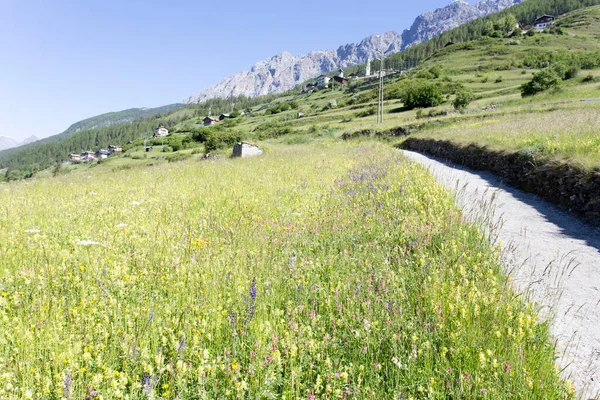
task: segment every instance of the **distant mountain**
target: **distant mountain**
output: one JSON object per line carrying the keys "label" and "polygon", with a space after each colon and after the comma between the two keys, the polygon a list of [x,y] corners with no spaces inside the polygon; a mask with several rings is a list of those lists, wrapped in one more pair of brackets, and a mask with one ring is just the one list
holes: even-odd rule
{"label": "distant mountain", "polygon": [[53,141],[58,141],[66,139],[76,133],[81,131],[107,127],[117,125],[151,117],[161,114],[168,114],[184,106],[184,104],[178,103],[154,108],[134,108],[121,111],[103,114],[74,123],[66,130],[60,134],[51,137],[47,139],[53,138]]}
{"label": "distant mountain", "polygon": [[212,98],[226,98],[241,95],[252,97],[273,93],[283,92],[291,89],[298,84],[323,73],[357,64],[364,63],[371,59],[379,58],[382,50],[386,54],[399,52],[403,43],[398,33],[392,31],[381,35],[373,35],[366,38],[358,44],[348,44],[340,47],[336,50],[327,50],[313,51],[305,55],[294,56],[288,52],[285,52],[255,64],[250,71],[238,73],[222,82],[188,98],[185,103],[197,103]]}
{"label": "distant mountain", "polygon": [[40,139],[35,136],[36,135],[32,135],[24,140],[20,143],[19,142],[19,146],[23,146],[37,141]]}
{"label": "distant mountain", "polygon": [[473,5],[460,0],[456,0],[446,7],[440,8],[434,11],[429,11],[417,17],[411,27],[402,33],[403,49],[428,40],[444,32],[459,26],[474,19],[483,17],[489,14],[495,13],[512,6],[521,2],[521,0],[493,0],[483,1]]}
{"label": "distant mountain", "polygon": [[364,39],[358,44],[348,44],[341,46],[336,50],[327,50],[313,51],[305,55],[296,56],[285,52],[255,64],[250,71],[240,72],[201,92],[194,94],[183,102],[188,103],[197,103],[213,98],[227,98],[241,95],[252,97],[286,91],[307,80],[327,72],[357,64],[365,63],[370,59],[378,58],[382,50],[386,54],[395,53],[413,45],[427,40],[445,31],[456,27],[469,21],[504,9],[520,2],[520,0],[488,0],[472,5],[461,0],[457,0],[445,7],[427,12],[416,18],[412,26],[401,35],[393,31],[380,35],[373,35]]}
{"label": "distant mountain", "polygon": [[18,142],[13,139],[7,137],[1,136],[0,137],[0,151],[3,150],[9,149],[18,146]]}
{"label": "distant mountain", "polygon": [[21,142],[17,142],[17,141],[11,138],[0,136],[0,151],[14,148],[18,147],[23,146],[36,141],[40,139],[36,138],[38,137],[32,136],[26,139]]}

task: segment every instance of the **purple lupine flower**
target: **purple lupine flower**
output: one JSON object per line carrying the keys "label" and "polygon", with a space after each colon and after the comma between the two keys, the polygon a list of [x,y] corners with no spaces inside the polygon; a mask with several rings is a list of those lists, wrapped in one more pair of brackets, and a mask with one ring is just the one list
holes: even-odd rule
{"label": "purple lupine flower", "polygon": [[67,398],[69,398],[71,387],[72,380],[71,376],[70,371],[66,371],[65,377],[64,380],[64,396]]}
{"label": "purple lupine flower", "polygon": [[257,292],[256,284],[256,280],[257,279],[253,278],[249,291],[250,298],[253,300],[257,299],[256,298]]}
{"label": "purple lupine flower", "polygon": [[253,279],[249,289],[249,296],[248,313],[248,317],[245,319],[246,323],[249,323],[253,317],[255,311],[256,305],[255,305],[257,294],[256,280],[254,277]]}
{"label": "purple lupine flower", "polygon": [[236,314],[234,313],[230,313],[229,316],[230,323],[232,326],[235,325],[236,321]]}
{"label": "purple lupine flower", "polygon": [[154,383],[154,380],[151,375],[147,374],[146,373],[142,379],[142,388],[147,398],[150,398],[152,391]]}

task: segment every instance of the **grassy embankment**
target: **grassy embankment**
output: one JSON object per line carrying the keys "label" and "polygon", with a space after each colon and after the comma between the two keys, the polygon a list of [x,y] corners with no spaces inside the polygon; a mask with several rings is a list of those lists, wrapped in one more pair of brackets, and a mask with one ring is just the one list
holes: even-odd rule
{"label": "grassy embankment", "polygon": [[343,144],[324,139],[312,145],[278,146],[264,156],[249,160],[186,161],[134,172],[99,168],[80,174],[0,185],[0,319],[4,327],[0,335],[0,398],[199,398],[450,398],[571,398],[571,386],[559,379],[546,324],[539,324],[535,309],[512,292],[493,248],[477,229],[466,224],[451,197],[421,166],[407,162],[395,151],[377,143]]}

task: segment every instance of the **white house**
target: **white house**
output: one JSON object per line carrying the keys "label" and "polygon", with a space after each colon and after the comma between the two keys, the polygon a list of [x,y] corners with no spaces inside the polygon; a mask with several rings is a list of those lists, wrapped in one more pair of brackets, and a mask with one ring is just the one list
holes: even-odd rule
{"label": "white house", "polygon": [[550,15],[544,15],[537,18],[534,23],[534,29],[537,30],[543,30],[552,26],[555,22],[555,17]]}
{"label": "white house", "polygon": [[320,75],[317,79],[317,85],[320,89],[327,88],[331,79],[331,78],[325,75]]}
{"label": "white house", "polygon": [[160,137],[167,136],[169,133],[168,129],[163,126],[161,126],[154,130],[154,137]]}

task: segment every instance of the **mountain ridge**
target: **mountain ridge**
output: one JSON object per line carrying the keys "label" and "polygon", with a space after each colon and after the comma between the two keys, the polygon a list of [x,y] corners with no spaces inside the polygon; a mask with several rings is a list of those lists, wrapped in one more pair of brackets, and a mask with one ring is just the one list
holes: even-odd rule
{"label": "mountain ridge", "polygon": [[473,20],[504,9],[521,2],[521,0],[492,0],[482,1],[472,5],[461,0],[455,0],[447,6],[426,12],[417,17],[409,29],[405,29],[401,35],[392,30],[380,35],[372,35],[365,38],[357,44],[351,43],[339,46],[336,50],[319,50],[295,56],[285,51],[265,60],[259,61],[248,71],[242,71],[183,100],[187,104],[199,103],[212,98],[227,98],[240,95],[252,97],[268,94],[284,92],[307,80],[328,72],[353,65],[360,64],[379,57],[382,50],[385,55],[399,52],[413,45],[426,41],[439,34]]}
{"label": "mountain ridge", "polygon": [[0,136],[0,151],[15,148],[29,144],[39,140],[35,135],[33,135],[29,137],[20,142],[19,142],[12,138],[4,136]]}

